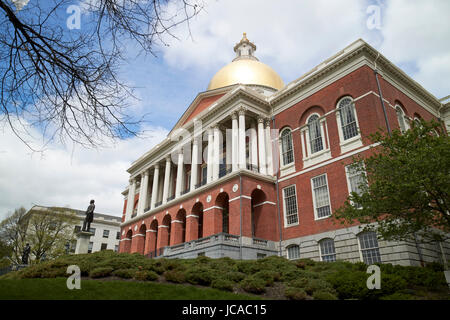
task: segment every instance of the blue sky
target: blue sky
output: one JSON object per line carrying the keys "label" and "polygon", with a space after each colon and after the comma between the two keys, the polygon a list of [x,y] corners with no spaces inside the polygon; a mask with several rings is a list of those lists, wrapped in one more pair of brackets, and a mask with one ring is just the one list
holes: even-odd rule
{"label": "blue sky", "polygon": [[[190,22],[191,39],[186,25],[179,26],[174,31],[180,40],[166,38],[168,46],[156,47],[157,57],[136,55],[136,50],[128,50],[128,65],[123,67],[122,79],[136,87],[136,93],[140,100],[133,105],[129,112],[136,116],[148,113],[148,122],[143,128],[147,133],[144,139],[131,138],[120,141],[102,150],[85,150],[69,144],[64,146],[57,144],[50,145],[44,155],[32,154],[13,136],[8,128],[0,124],[0,219],[20,205],[28,209],[34,204],[64,206],[85,210],[91,198],[96,199],[97,211],[108,214],[121,215],[123,200],[121,193],[129,182],[126,170],[134,160],[162,140],[199,92],[205,91],[212,76],[234,57],[233,46],[241,39],[243,31],[257,47],[255,56],[278,72],[286,84],[296,79],[321,62],[359,38],[364,39],[438,98],[450,95],[450,23],[447,15],[450,10],[450,0],[415,0],[375,1],[348,0],[334,1],[324,0],[306,1],[294,0],[272,1],[250,0],[231,1],[219,0],[204,0],[205,10]],[[380,9],[380,21],[376,21],[379,28],[368,28],[368,19],[373,18],[373,9]],[[35,130],[35,136],[39,138],[39,131]]]}

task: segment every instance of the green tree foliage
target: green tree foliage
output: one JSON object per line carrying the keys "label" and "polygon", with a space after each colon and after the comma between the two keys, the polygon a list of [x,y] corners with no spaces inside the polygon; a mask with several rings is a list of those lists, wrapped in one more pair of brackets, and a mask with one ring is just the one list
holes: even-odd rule
{"label": "green tree foliage", "polygon": [[364,229],[376,231],[384,240],[411,240],[418,236],[425,241],[445,241],[450,231],[450,139],[441,125],[434,121],[429,122],[421,121],[421,123],[412,123],[412,127],[405,132],[395,131],[390,135],[384,132],[378,132],[370,136],[371,141],[377,144],[372,155],[365,158],[361,156],[354,157],[354,164],[350,167],[363,176],[360,184],[358,193],[352,192],[343,206],[334,212],[334,216],[342,223],[351,223],[357,221],[364,224],[369,224]]}
{"label": "green tree foliage", "polygon": [[25,208],[21,207],[13,211],[15,212],[10,212],[6,218],[0,223],[0,238],[2,243],[9,247],[11,251],[9,255],[8,255],[13,262],[17,264],[21,264],[21,257],[25,243],[26,231],[25,216],[27,212]]}

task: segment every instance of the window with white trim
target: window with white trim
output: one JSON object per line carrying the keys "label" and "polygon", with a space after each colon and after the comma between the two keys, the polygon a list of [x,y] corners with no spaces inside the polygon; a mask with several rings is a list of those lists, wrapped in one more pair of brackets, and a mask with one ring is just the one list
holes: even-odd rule
{"label": "window with white trim", "polygon": [[285,166],[289,164],[294,162],[293,146],[292,137],[292,133],[290,129],[286,127],[281,133],[281,144],[282,160],[282,164]]}
{"label": "window with white trim", "polygon": [[300,247],[297,245],[292,245],[287,248],[288,258],[288,259],[292,260],[301,258],[300,257]]}
{"label": "window with white trim", "polygon": [[329,195],[327,182],[327,178],[326,173],[322,175],[318,176],[311,179],[312,183],[313,195],[315,214],[315,219],[319,219],[331,216],[331,211]]}
{"label": "window with white trim", "polygon": [[317,114],[313,114],[308,120],[309,140],[311,155],[320,151],[324,149],[323,143],[323,139],[320,126],[319,117]]}
{"label": "window with white trim", "polygon": [[324,239],[319,242],[320,248],[321,259],[322,261],[331,262],[336,261],[336,255],[334,241],[333,239],[327,238],[329,239]]}
{"label": "window with white trim", "polygon": [[286,226],[288,226],[298,224],[298,212],[297,203],[296,190],[295,185],[293,185],[283,189],[283,198],[284,204],[285,220]]}
{"label": "window with white trim", "polygon": [[[362,193],[362,188],[366,183],[366,181],[364,173],[359,166],[357,167],[353,164],[345,167],[346,171],[347,179],[349,194],[353,192],[354,192],[359,195],[363,194]],[[352,203],[354,207],[359,208],[363,207],[359,204]]]}
{"label": "window with white trim", "polygon": [[409,129],[409,126],[404,112],[402,108],[398,105],[395,108],[399,124],[400,130],[402,133]]}
{"label": "window with white trim", "polygon": [[362,258],[365,263],[369,265],[374,263],[381,262],[381,258],[377,238],[376,232],[364,232],[358,236],[360,247]]}
{"label": "window with white trim", "polygon": [[341,99],[338,106],[342,135],[344,141],[352,138],[359,135],[359,131],[357,122],[355,109],[353,99],[349,97],[344,97],[346,98]]}

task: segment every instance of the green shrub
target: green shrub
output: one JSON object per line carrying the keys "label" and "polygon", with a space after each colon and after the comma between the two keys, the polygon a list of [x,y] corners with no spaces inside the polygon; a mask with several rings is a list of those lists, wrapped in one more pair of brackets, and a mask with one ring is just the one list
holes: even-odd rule
{"label": "green shrub", "polygon": [[243,261],[239,261],[239,263],[237,265],[237,270],[248,275],[254,274],[259,271],[263,268],[263,264],[259,263],[260,264],[255,263],[255,261],[249,260],[245,260]]}
{"label": "green shrub", "polygon": [[231,281],[226,279],[216,279],[212,281],[211,286],[213,288],[226,291],[233,291],[234,285],[235,284]]}
{"label": "green shrub", "polygon": [[187,281],[192,284],[197,284],[207,286],[211,284],[215,277],[213,271],[206,267],[198,266],[197,267],[193,267],[185,273]]}
{"label": "green shrub", "polygon": [[243,280],[242,280],[240,284],[241,288],[250,293],[260,294],[265,292],[266,282],[260,278],[252,276],[250,276]]}
{"label": "green shrub", "polygon": [[158,274],[153,271],[145,270],[138,270],[140,271],[136,271],[134,275],[134,279],[142,281],[154,281],[158,279]]}
{"label": "green shrub", "polygon": [[313,298],[316,300],[336,300],[338,299],[335,294],[332,293],[328,291],[315,291],[313,295]]}
{"label": "green shrub", "polygon": [[92,278],[100,278],[110,276],[113,271],[113,268],[111,267],[98,267],[100,268],[96,268],[90,271],[89,276]]}
{"label": "green shrub", "polygon": [[266,286],[271,286],[273,285],[275,281],[279,281],[281,276],[278,272],[273,271],[269,270],[262,270],[254,274],[254,277],[259,278],[264,281]]}
{"label": "green shrub", "polygon": [[184,273],[184,272],[176,270],[169,270],[164,273],[164,276],[167,281],[177,283],[183,283],[186,281],[186,277]]}
{"label": "green shrub", "polygon": [[64,268],[56,268],[54,269],[43,269],[41,272],[41,277],[44,278],[52,278],[61,277],[65,277],[67,276],[66,269]]}
{"label": "green shrub", "polygon": [[242,281],[246,276],[244,273],[236,271],[229,271],[231,272],[227,272],[224,276],[224,278],[237,283],[238,282]]}
{"label": "green shrub", "polygon": [[133,278],[136,271],[135,269],[119,269],[112,272],[112,275],[116,276],[120,278],[129,279]]}
{"label": "green shrub", "polygon": [[326,281],[319,279],[308,279],[308,280],[305,286],[305,290],[309,295],[313,295],[313,293],[319,291],[323,291],[335,293],[335,292],[332,286]]}
{"label": "green shrub", "polygon": [[374,290],[369,290],[367,287],[366,282],[369,275],[365,272],[349,271],[344,272],[340,272],[327,275],[327,280],[333,287],[336,291],[338,295],[339,299],[364,299],[370,297],[370,291],[376,291]]}
{"label": "green shrub", "polygon": [[303,289],[295,287],[287,287],[285,290],[285,295],[288,299],[293,300],[306,300],[308,296],[306,292]]}

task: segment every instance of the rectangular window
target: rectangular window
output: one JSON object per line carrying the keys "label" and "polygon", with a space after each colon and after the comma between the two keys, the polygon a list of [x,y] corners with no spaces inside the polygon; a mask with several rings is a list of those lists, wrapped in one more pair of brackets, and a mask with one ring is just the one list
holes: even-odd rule
{"label": "rectangular window", "polygon": [[94,234],[92,235],[95,236],[96,229],[94,228],[90,228],[89,231]]}
{"label": "rectangular window", "polygon": [[297,202],[295,185],[293,185],[283,189],[283,194],[286,224],[287,226],[291,225],[299,223],[298,222],[298,215]]}
{"label": "rectangular window", "polygon": [[108,238],[109,236],[109,230],[103,230],[103,238]]}
{"label": "rectangular window", "polygon": [[93,242],[89,242],[88,249],[88,253],[92,253],[93,247]]}
{"label": "rectangular window", "polygon": [[[361,195],[362,191],[361,187],[365,184],[365,179],[363,173],[359,168],[355,168],[354,165],[353,165],[346,166],[347,179],[349,192],[349,193],[354,192],[359,195]],[[361,208],[361,204],[352,204],[357,208]]]}
{"label": "rectangular window", "polygon": [[326,174],[319,176],[312,179],[313,197],[315,209],[316,219],[327,217],[331,215],[331,211],[329,197]]}
{"label": "rectangular window", "polygon": [[115,247],[114,251],[117,252],[119,251],[119,246],[117,245],[115,245]]}
{"label": "rectangular window", "polygon": [[320,247],[321,257],[322,261],[331,262],[336,261],[336,255],[335,251],[334,240],[332,239],[325,239],[320,242]]}
{"label": "rectangular window", "polygon": [[81,231],[81,226],[75,226],[74,233],[77,233]]}
{"label": "rectangular window", "polygon": [[100,250],[102,251],[107,249],[107,244],[106,243],[102,243],[101,245],[101,249]]}
{"label": "rectangular window", "polygon": [[119,230],[116,235],[116,239],[119,240],[120,240],[120,237],[121,235]]}
{"label": "rectangular window", "polygon": [[289,247],[288,248],[288,259],[292,260],[295,259],[299,259],[300,257],[300,247],[297,245],[293,245]]}
{"label": "rectangular window", "polygon": [[375,232],[366,232],[358,236],[360,245],[362,256],[364,262],[369,265],[374,263],[381,262],[381,258],[378,245],[377,237]]}

